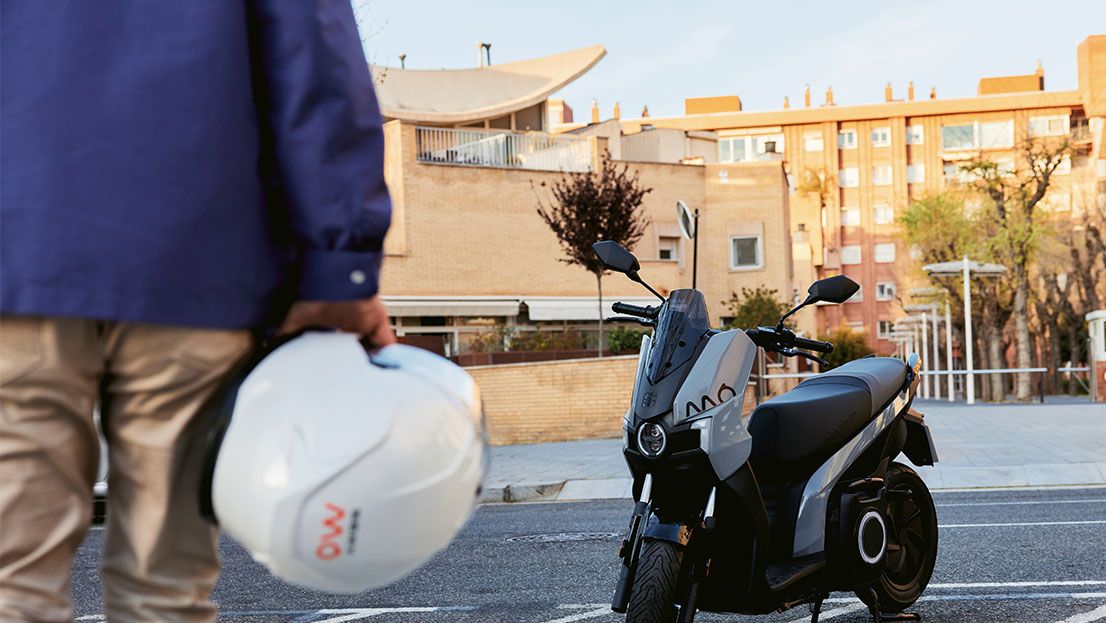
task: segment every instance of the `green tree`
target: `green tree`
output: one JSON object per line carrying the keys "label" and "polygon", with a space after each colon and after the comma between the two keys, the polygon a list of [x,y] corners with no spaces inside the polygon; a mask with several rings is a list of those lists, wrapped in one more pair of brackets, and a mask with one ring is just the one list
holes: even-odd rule
{"label": "green tree", "polygon": [[817,338],[834,344],[834,350],[821,356],[826,360],[827,364],[821,368],[823,372],[832,369],[851,361],[873,354],[874,352],[869,345],[865,333],[854,331],[846,327],[841,327],[828,335]]}
{"label": "green tree", "polygon": [[[630,173],[628,163],[618,167],[607,153],[604,157],[599,171],[568,173],[548,187],[552,197],[547,202],[539,197],[538,214],[558,238],[565,255],[560,261],[582,267],[593,274],[596,278],[599,303],[599,337],[597,347],[601,356],[603,348],[602,276],[606,271],[595,256],[591,246],[602,240],[612,240],[630,249],[641,239],[648,224],[642,209],[643,197],[653,189],[641,186],[637,171]],[[545,189],[546,181],[539,185]]]}
{"label": "green tree", "polygon": [[608,337],[608,349],[616,354],[622,354],[626,353],[637,352],[640,348],[642,337],[646,332],[645,330],[622,327],[618,327],[611,331]]}
{"label": "green tree", "polygon": [[755,289],[743,288],[740,294],[734,292],[728,300],[723,302],[727,307],[732,319],[727,325],[731,328],[741,328],[746,329],[761,326],[774,326],[778,319],[791,308],[785,303],[780,301],[777,290],[759,286]]}

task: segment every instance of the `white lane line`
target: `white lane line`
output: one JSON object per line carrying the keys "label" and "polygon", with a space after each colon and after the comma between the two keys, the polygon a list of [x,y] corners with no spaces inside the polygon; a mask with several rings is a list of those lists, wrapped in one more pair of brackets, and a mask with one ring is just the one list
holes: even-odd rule
{"label": "white lane line", "polygon": [[1072,580],[1068,581],[1029,581],[1007,582],[985,582],[963,583],[931,583],[927,585],[927,589],[953,589],[976,588],[1015,588],[1060,586],[1106,586],[1106,580]]}
{"label": "white lane line", "polygon": [[1106,604],[1103,605],[1091,611],[1081,614],[1077,614],[1058,622],[1059,623],[1090,623],[1101,619],[1106,618]]}
{"label": "white lane line", "polygon": [[106,621],[106,615],[86,615],[74,618],[75,621]]}
{"label": "white lane line", "polygon": [[572,623],[572,622],[595,618],[613,613],[608,604],[600,608],[570,615],[552,620],[542,622],[545,623]]}
{"label": "white lane line", "polygon": [[[867,607],[862,603],[857,602],[840,608],[824,611],[819,615],[819,621],[837,617],[846,614],[863,609]],[[804,616],[789,623],[809,623],[811,616]]]}
{"label": "white lane line", "polygon": [[940,528],[971,528],[994,527],[1016,527],[1039,526],[1091,525],[1099,525],[1106,524],[1106,520],[1089,520],[1085,521],[1067,521],[1045,522],[1026,522],[1004,523],[988,523],[966,524],[944,524],[937,526]]}
{"label": "white lane line", "polygon": [[935,506],[939,508],[950,507],[1000,506],[1015,505],[1042,505],[1065,504],[1095,504],[1106,503],[1106,498],[1101,499],[1061,500],[1045,501],[1039,500],[1029,501],[987,502],[942,503]]}
{"label": "white lane line", "polygon": [[312,623],[340,623],[348,621],[353,621],[370,618],[382,614],[424,612],[435,612],[442,609],[439,607],[393,607],[391,608],[369,608],[347,609],[324,609],[317,612],[318,615],[335,614],[340,615],[323,619],[315,619]]}

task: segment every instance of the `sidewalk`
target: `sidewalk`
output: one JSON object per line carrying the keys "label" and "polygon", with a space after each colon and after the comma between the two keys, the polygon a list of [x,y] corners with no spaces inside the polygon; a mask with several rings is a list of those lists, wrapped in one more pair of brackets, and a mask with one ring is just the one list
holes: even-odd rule
{"label": "sidewalk", "polygon": [[[925,414],[941,458],[936,466],[917,469],[932,489],[1033,486],[1106,485],[1106,405],[1092,403],[972,405],[916,400],[915,409]],[[492,447],[492,464],[483,498],[484,502],[629,498],[631,480],[622,456],[620,439],[598,440]]]}

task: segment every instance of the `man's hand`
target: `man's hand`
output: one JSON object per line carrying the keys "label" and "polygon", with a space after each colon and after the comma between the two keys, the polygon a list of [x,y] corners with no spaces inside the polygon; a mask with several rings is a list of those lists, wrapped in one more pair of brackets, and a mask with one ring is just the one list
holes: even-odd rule
{"label": "man's hand", "polygon": [[373,298],[347,301],[299,301],[293,304],[278,333],[282,334],[291,333],[307,327],[324,327],[357,334],[367,338],[376,348],[396,343],[396,338],[389,324],[388,314],[379,296]]}

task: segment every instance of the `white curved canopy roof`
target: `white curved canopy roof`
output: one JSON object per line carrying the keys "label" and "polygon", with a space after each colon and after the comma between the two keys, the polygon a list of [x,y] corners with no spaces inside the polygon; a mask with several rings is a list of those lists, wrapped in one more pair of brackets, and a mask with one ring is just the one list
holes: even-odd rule
{"label": "white curved canopy roof", "polygon": [[415,122],[434,123],[461,123],[498,117],[539,103],[586,72],[606,54],[604,46],[597,45],[535,59],[469,69],[414,70],[373,65],[372,70],[377,82],[377,92],[382,114],[386,117]]}

